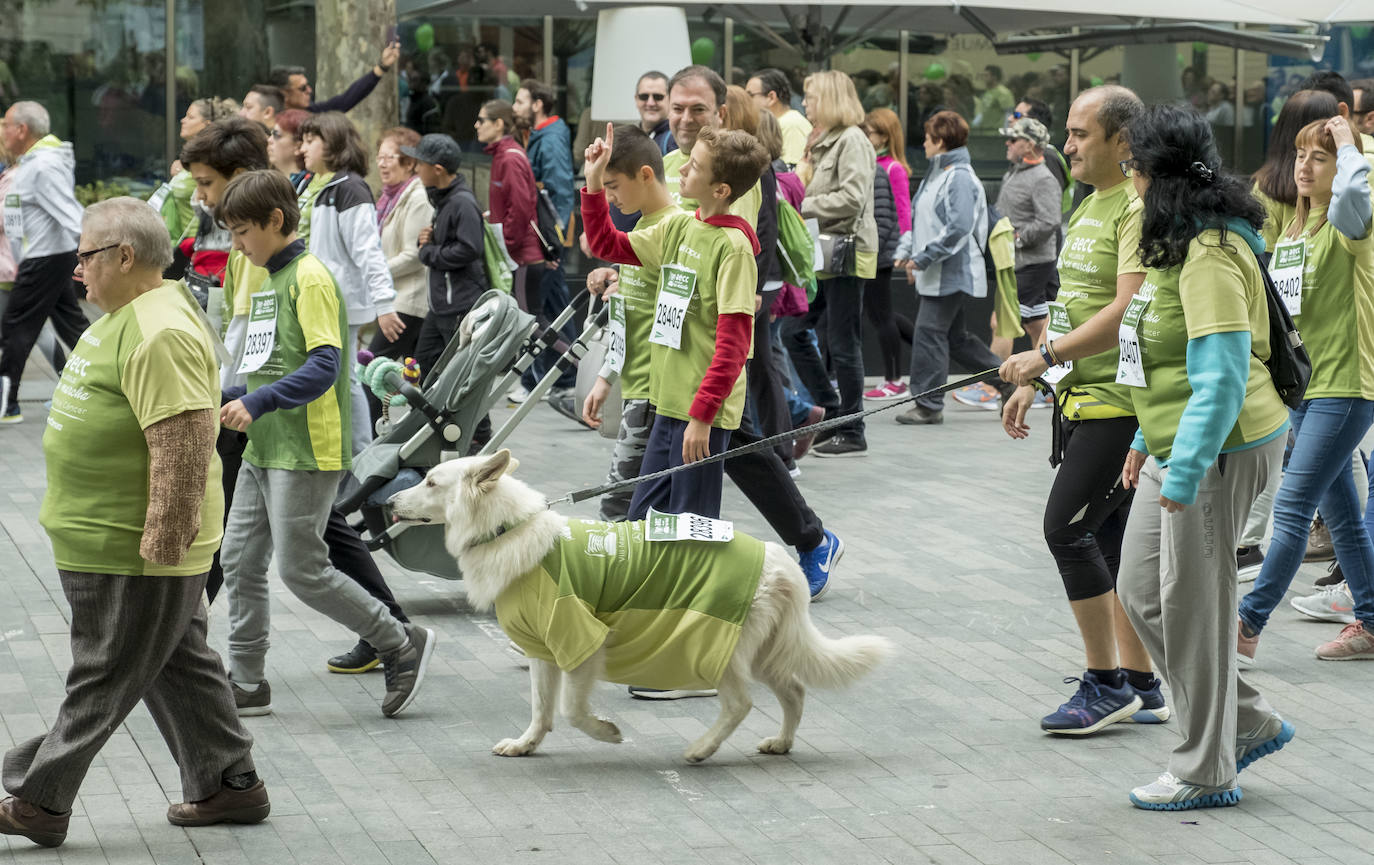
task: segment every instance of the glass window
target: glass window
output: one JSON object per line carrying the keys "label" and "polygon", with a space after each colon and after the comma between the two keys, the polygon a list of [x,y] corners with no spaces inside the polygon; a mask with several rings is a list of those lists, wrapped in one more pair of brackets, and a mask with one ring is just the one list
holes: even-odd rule
{"label": "glass window", "polygon": [[481,18],[470,16],[423,15],[401,18],[398,31],[403,53],[400,63],[406,81],[401,106],[402,123],[422,133],[442,132],[451,136],[467,151],[481,151],[473,128],[481,105],[491,99],[513,101],[521,79],[543,77],[543,19],[539,17]]}
{"label": "glass window", "polygon": [[53,134],[75,145],[77,186],[104,180],[110,191],[145,195],[165,172],[165,119],[164,6],[133,2],[111,2],[95,5],[77,0],[23,0],[7,4],[5,32],[0,39],[0,109],[22,99],[41,102],[50,114]]}

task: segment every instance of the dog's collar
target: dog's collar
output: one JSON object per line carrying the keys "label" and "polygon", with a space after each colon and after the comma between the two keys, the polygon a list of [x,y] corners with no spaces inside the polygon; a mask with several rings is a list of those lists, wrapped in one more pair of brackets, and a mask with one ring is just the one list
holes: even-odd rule
{"label": "dog's collar", "polygon": [[485,535],[471,541],[464,546],[463,552],[469,551],[477,547],[491,543],[495,541],[505,534],[519,528],[534,519],[539,514],[535,513],[517,522],[509,524],[503,524],[493,531]]}

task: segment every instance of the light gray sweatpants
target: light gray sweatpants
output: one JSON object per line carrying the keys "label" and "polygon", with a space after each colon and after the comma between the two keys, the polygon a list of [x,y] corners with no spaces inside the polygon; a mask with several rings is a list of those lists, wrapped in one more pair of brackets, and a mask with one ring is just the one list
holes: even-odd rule
{"label": "light gray sweatpants", "polygon": [[1167,513],[1158,503],[1167,468],[1162,470],[1152,456],[1142,468],[1123,542],[1117,589],[1124,609],[1171,692],[1182,740],[1170,757],[1168,771],[1183,781],[1209,786],[1227,786],[1236,776],[1236,730],[1252,731],[1274,712],[1258,691],[1239,675],[1236,660],[1237,624],[1237,567],[1235,549],[1250,509],[1282,455],[1286,440],[1281,437],[1261,446],[1224,455],[1205,473],[1195,502],[1177,513]]}
{"label": "light gray sweatpants", "polygon": [[306,604],[352,631],[383,653],[399,648],[406,639],[404,627],[383,604],[330,563],[323,533],[343,472],[266,469],[244,462],[240,470],[224,535],[221,556],[229,605],[229,678],[248,685],[265,679],[265,659],[269,644],[270,608],[267,571],[275,546],[279,574],[287,587]]}

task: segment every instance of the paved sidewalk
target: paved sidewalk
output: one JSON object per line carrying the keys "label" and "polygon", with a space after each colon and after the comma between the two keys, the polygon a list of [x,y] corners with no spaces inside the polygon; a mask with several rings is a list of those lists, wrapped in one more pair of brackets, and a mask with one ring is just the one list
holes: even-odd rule
{"label": "paved sidewalk", "polygon": [[[273,816],[263,825],[182,830],[165,822],[166,805],[180,800],[178,772],[141,706],[113,736],[85,781],[65,847],[45,852],[21,839],[0,841],[0,863],[501,863],[925,863],[1303,863],[1374,863],[1374,664],[1320,663],[1311,651],[1340,627],[1305,621],[1284,605],[1265,634],[1254,681],[1299,730],[1292,745],[1244,772],[1244,802],[1237,808],[1176,814],[1136,811],[1125,794],[1162,772],[1174,729],[1119,725],[1090,740],[1055,739],[1040,733],[1037,720],[1071,693],[1061,677],[1081,674],[1081,650],[1059,579],[1040,536],[1041,508],[1052,474],[1046,463],[1049,412],[1034,412],[1030,442],[1008,441],[992,413],[951,406],[944,427],[900,428],[889,413],[870,420],[867,459],[804,459],[800,487],[848,547],[831,592],[812,612],[826,634],[880,632],[900,644],[900,657],[846,693],[810,692],[796,747],[789,756],[758,756],[753,745],[775,731],[780,712],[770,693],[758,687],[755,710],[715,757],[699,767],[683,764],[681,752],[715,717],[714,699],[655,704],[630,700],[617,686],[599,686],[595,703],[627,736],[619,747],[595,742],[560,723],[533,758],[498,758],[489,748],[528,723],[529,688],[492,616],[470,613],[460,584],[384,568],[408,614],[440,634],[429,677],[414,706],[398,720],[381,717],[381,675],[331,676],[324,658],[352,645],[353,637],[303,606],[274,580],[273,650],[268,659],[276,713],[244,721],[256,739],[255,757],[272,796]],[[46,730],[64,693],[68,612],[36,513],[43,491],[41,404],[25,403],[27,423],[0,431],[0,459],[7,481],[0,508],[0,747]],[[522,462],[518,475],[552,496],[602,480],[611,443],[540,407],[509,443]],[[750,533],[773,537],[742,497],[728,485],[724,512]],[[223,652],[226,620],[222,598],[212,612],[211,645]],[[1307,565],[1294,585],[1303,590],[1323,569]],[[594,517],[594,502],[566,512]]]}

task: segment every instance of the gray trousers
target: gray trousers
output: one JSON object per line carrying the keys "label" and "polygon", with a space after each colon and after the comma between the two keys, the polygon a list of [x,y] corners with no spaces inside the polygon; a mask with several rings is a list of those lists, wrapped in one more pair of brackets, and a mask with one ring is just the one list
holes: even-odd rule
{"label": "gray trousers", "polygon": [[1270,456],[1274,463],[1268,467],[1268,479],[1249,511],[1242,534],[1238,542],[1238,547],[1250,547],[1259,545],[1267,533],[1272,516],[1275,499],[1283,478],[1283,448]]}
{"label": "gray trousers", "polygon": [[1265,445],[1224,455],[1206,471],[1195,502],[1178,513],[1168,513],[1158,504],[1165,470],[1151,457],[1142,468],[1124,539],[1118,581],[1119,599],[1171,692],[1183,740],[1171,754],[1168,770],[1181,780],[1207,786],[1228,786],[1236,776],[1235,753],[1237,730],[1254,730],[1274,711],[1256,689],[1239,675],[1236,660],[1237,622],[1237,567],[1235,549],[1251,507],[1283,454],[1285,440],[1281,437]]}
{"label": "gray trousers", "polygon": [[255,683],[265,679],[265,658],[269,645],[270,605],[267,573],[275,545],[279,575],[289,590],[309,606],[359,635],[382,653],[396,649],[407,639],[403,626],[382,603],[331,564],[323,535],[342,471],[299,471],[261,468],[244,461],[240,470],[221,550],[229,608],[229,677],[238,683]]}
{"label": "gray trousers", "polygon": [[[607,476],[607,483],[614,483],[638,477],[655,417],[654,409],[647,399],[629,399],[623,401],[621,418],[613,453],[611,466]],[[612,522],[625,521],[628,517],[630,502],[634,493],[634,487],[603,495],[600,502],[600,516],[603,521]]]}
{"label": "gray trousers", "polygon": [[203,800],[221,790],[223,776],[253,771],[252,739],[240,724],[220,657],[206,645],[206,611],[202,599],[207,575],[173,577],[109,575],[59,571],[63,591],[70,605],[72,663],[67,680],[67,694],[48,733],[20,743],[4,755],[3,786],[10,794],[50,810],[69,811],[93,759],[139,701],[143,699],[179,768],[185,801]]}

